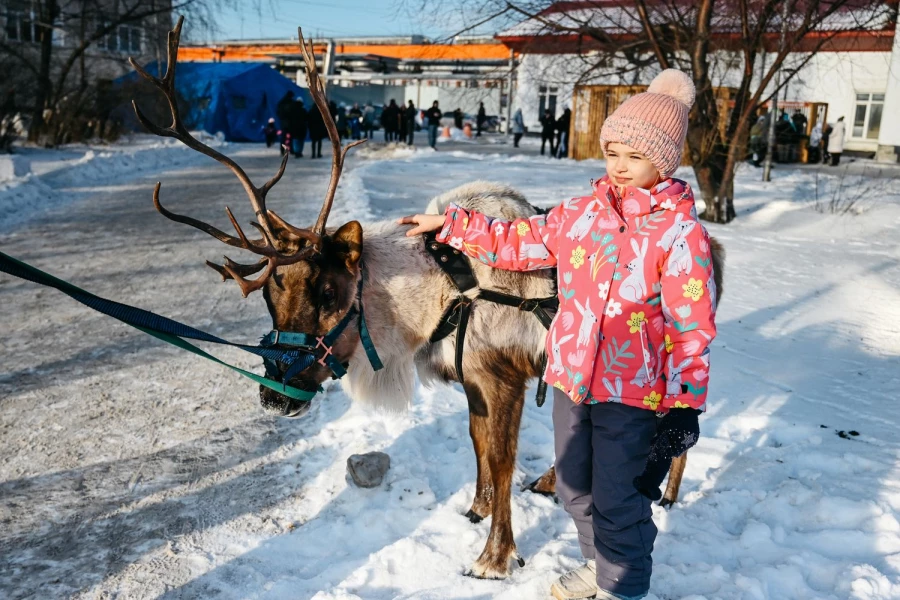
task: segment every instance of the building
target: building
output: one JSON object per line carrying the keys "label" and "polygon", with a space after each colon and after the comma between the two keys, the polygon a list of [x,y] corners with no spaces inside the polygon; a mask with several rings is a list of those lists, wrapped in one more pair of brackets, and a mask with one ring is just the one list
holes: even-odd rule
{"label": "building", "polygon": [[[828,122],[844,116],[847,123],[845,150],[877,154],[880,158],[896,160],[900,143],[900,116],[884,110],[886,105],[900,105],[900,49],[895,39],[896,4],[887,3],[866,32],[849,31],[838,34],[806,63],[793,78],[779,99],[794,103],[811,102],[828,102]],[[659,70],[656,65],[640,70],[625,70],[592,47],[584,37],[552,30],[548,23],[573,24],[573,18],[603,29],[610,37],[623,40],[643,34],[638,21],[614,0],[593,0],[588,8],[581,2],[557,2],[546,9],[538,19],[527,19],[495,36],[519,56],[514,105],[522,108],[528,127],[539,128],[539,116],[547,107],[559,114],[564,106],[571,106],[573,89],[577,83],[616,85],[648,84]],[[713,86],[735,87],[740,83],[741,65],[738,53],[728,49],[728,37],[734,33],[718,32],[717,68],[713,76]],[[847,11],[837,15],[828,23],[840,31],[845,24],[841,19],[853,20],[856,16]],[[809,53],[799,52],[788,57],[786,65],[809,58]],[[766,44],[777,49],[778,32],[772,32]],[[604,75],[584,75],[592,69]]]}
{"label": "building", "polygon": [[[0,5],[0,94],[7,109],[26,114],[35,114],[35,108],[44,108],[45,119],[55,122],[58,141],[76,135],[74,125],[103,110],[101,98],[113,80],[129,72],[131,68],[127,61],[129,56],[144,64],[152,60],[166,60],[166,32],[171,29],[171,0],[148,0],[127,5],[113,0],[70,0],[64,3],[41,0],[4,0]],[[47,74],[50,85],[41,88],[39,74],[42,69],[42,54],[49,57]],[[61,127],[70,129],[63,135]],[[39,99],[42,94],[46,96],[42,103]]]}
{"label": "building", "polygon": [[[480,102],[484,102],[487,115],[500,115],[504,108],[509,75],[510,49],[492,38],[476,37],[460,37],[451,44],[436,43],[422,36],[380,37],[313,40],[314,52],[328,85],[341,87],[339,97],[348,102],[385,104],[391,99],[401,102],[412,100],[417,107],[426,108],[436,99],[445,112],[460,107],[465,113],[476,114]],[[225,62],[250,60],[272,63],[282,73],[295,79],[299,85],[305,86],[304,65],[297,39],[231,41],[183,47],[180,60]]]}

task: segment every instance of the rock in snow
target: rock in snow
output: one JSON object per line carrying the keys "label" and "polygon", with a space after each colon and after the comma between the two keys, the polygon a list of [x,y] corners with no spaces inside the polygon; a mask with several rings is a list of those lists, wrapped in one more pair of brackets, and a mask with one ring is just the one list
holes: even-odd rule
{"label": "rock in snow", "polygon": [[364,488],[371,488],[379,486],[382,482],[386,473],[390,467],[390,456],[382,452],[370,452],[365,454],[355,454],[350,456],[347,461],[347,470],[355,484]]}

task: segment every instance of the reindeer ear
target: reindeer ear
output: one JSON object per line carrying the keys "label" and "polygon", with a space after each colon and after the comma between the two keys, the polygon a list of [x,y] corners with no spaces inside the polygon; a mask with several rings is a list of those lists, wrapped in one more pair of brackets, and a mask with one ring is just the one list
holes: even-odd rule
{"label": "reindeer ear", "polygon": [[361,224],[357,221],[351,221],[341,226],[332,237],[337,257],[343,261],[348,269],[353,269],[361,258],[363,246],[363,230]]}

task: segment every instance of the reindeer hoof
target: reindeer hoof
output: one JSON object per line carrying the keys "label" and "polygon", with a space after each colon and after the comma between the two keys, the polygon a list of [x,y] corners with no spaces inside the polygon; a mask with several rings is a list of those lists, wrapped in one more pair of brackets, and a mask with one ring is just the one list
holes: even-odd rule
{"label": "reindeer hoof", "polygon": [[676,503],[676,500],[673,500],[668,498],[664,498],[659,502],[659,506],[668,510]]}
{"label": "reindeer hoof", "polygon": [[499,561],[487,559],[483,557],[479,558],[473,565],[466,575],[470,577],[482,579],[506,579],[510,574],[509,564],[512,559],[522,568],[525,563],[524,559],[514,549],[508,556],[506,560]]}
{"label": "reindeer hoof", "polygon": [[475,524],[480,523],[483,519],[483,517],[475,512],[471,508],[465,515],[470,521],[471,523]]}

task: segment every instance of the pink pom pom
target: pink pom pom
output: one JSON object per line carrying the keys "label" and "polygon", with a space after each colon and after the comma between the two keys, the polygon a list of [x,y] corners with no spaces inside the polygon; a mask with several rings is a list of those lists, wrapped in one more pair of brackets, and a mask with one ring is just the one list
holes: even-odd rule
{"label": "pink pom pom", "polygon": [[671,96],[683,103],[689,108],[694,104],[695,98],[695,87],[689,76],[683,72],[676,69],[666,69],[656,76],[648,88],[648,92],[653,93]]}

